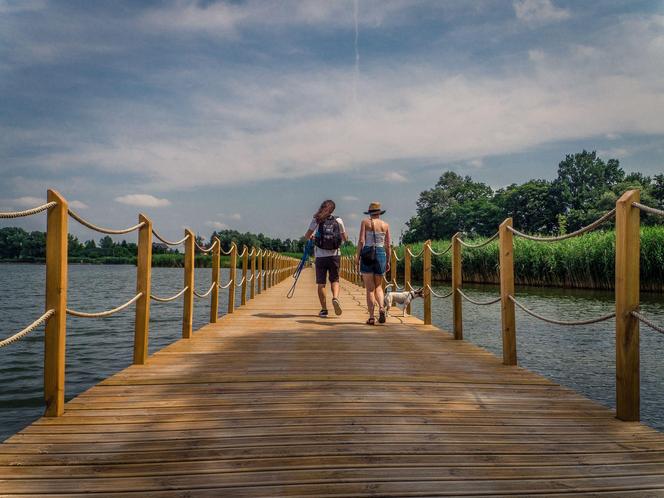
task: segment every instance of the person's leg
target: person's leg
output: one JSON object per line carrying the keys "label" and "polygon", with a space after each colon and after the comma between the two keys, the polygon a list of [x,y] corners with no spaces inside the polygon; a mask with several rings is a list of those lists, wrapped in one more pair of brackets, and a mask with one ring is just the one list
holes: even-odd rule
{"label": "person's leg", "polygon": [[366,294],[366,298],[368,310],[370,318],[374,318],[375,305],[376,305],[374,292],[375,288],[373,274],[369,274],[363,273],[362,278],[365,286]]}
{"label": "person's leg", "polygon": [[384,292],[382,286],[382,275],[373,275],[374,295],[375,300],[381,310],[385,309],[384,308]]}
{"label": "person's leg", "polygon": [[327,273],[325,265],[325,258],[316,258],[315,263],[316,276],[317,290],[318,296],[321,306],[321,311],[318,316],[327,316],[326,295],[325,286]]}
{"label": "person's leg", "polygon": [[326,310],[327,309],[326,302],[326,293],[325,284],[318,284],[317,287],[318,295],[322,310]]}

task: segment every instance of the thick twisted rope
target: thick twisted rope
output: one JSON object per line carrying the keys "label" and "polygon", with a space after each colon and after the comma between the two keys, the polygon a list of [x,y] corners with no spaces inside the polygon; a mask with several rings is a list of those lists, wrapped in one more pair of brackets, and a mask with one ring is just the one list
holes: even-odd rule
{"label": "thick twisted rope", "polygon": [[221,254],[225,255],[229,255],[231,254],[233,250],[233,246],[231,246],[231,248],[227,251],[226,251],[222,248],[220,248],[220,250]]}
{"label": "thick twisted rope", "polygon": [[664,216],[664,210],[660,210],[649,206],[647,206],[633,201],[632,206],[637,208],[645,212],[661,216]]}
{"label": "thick twisted rope", "polygon": [[100,318],[109,316],[123,310],[129,306],[137,301],[144,293],[140,292],[127,302],[117,307],[110,310],[101,312],[93,313],[81,312],[69,309],[68,307],[65,312],[69,315],[82,318]]}
{"label": "thick twisted rope", "polygon": [[188,239],[189,235],[190,234],[184,235],[186,236],[182,239],[178,241],[171,241],[162,237],[153,227],[152,231],[153,235],[159,240],[165,244],[169,246],[177,246],[183,243]]}
{"label": "thick twisted rope", "polygon": [[461,245],[468,248],[479,248],[483,247],[487,245],[499,237],[499,232],[497,232],[489,238],[482,242],[477,244],[471,244],[464,241],[463,239],[459,238],[458,239]]}
{"label": "thick twisted rope", "polygon": [[0,342],[0,349],[21,339],[37,328],[42,324],[48,321],[51,317],[55,315],[55,309],[51,309],[46,311],[43,315],[28,326],[19,332],[1,341]]}
{"label": "thick twisted rope", "polygon": [[417,258],[421,256],[424,252],[424,247],[418,254],[414,254],[410,249],[411,248],[408,248],[406,249],[412,258]]}
{"label": "thick twisted rope", "polygon": [[631,315],[638,319],[641,322],[645,324],[654,330],[663,334],[664,334],[664,327],[657,325],[644,316],[639,313],[635,311],[631,311]]}
{"label": "thick twisted rope", "polygon": [[195,296],[200,298],[204,298],[210,295],[215,286],[215,285],[214,281],[209,288],[205,293],[202,294],[198,293],[195,289],[193,292]]}
{"label": "thick twisted rope", "polygon": [[189,287],[187,286],[180,291],[176,294],[170,297],[166,298],[162,298],[152,294],[150,296],[151,299],[158,302],[170,302],[175,300],[181,296],[187,291]]}
{"label": "thick twisted rope", "polygon": [[242,285],[245,281],[245,278],[244,275],[240,281],[236,283],[236,287],[241,287]]}
{"label": "thick twisted rope", "polygon": [[245,253],[247,253],[248,250],[246,245],[245,247],[244,245],[242,253],[238,254],[238,256],[239,258],[244,257]]}
{"label": "thick twisted rope", "polygon": [[452,244],[450,244],[445,250],[441,252],[436,252],[430,245],[430,251],[433,255],[440,256],[444,255],[452,249]]}
{"label": "thick twisted rope", "polygon": [[454,291],[452,290],[448,293],[443,295],[439,294],[438,294],[432,289],[430,285],[427,284],[426,288],[430,294],[437,298],[444,299],[450,297],[453,293]]}
{"label": "thick twisted rope", "polygon": [[616,210],[615,208],[604,214],[604,215],[588,225],[574,232],[560,236],[544,237],[532,236],[519,231],[510,226],[506,228],[516,235],[529,240],[544,242],[551,242],[560,241],[578,236],[595,229],[602,224],[615,216]]}
{"label": "thick twisted rope", "polygon": [[219,289],[226,289],[232,285],[234,281],[231,278],[227,284],[222,286],[223,285],[218,284]]}
{"label": "thick twisted rope", "polygon": [[195,245],[198,250],[204,253],[208,253],[212,251],[218,242],[218,240],[215,240],[212,245],[211,245],[207,248],[205,248],[201,246],[195,241]]}
{"label": "thick twisted rope", "polygon": [[571,326],[586,325],[605,321],[615,317],[615,312],[589,319],[573,321],[566,321],[558,320],[542,316],[525,307],[525,306],[515,299],[511,294],[509,298],[512,302],[529,315],[546,322],[558,325]]}
{"label": "thick twisted rope", "polygon": [[464,299],[473,304],[481,306],[494,304],[499,302],[501,301],[501,297],[500,296],[497,298],[486,301],[478,301],[471,298],[464,293],[461,289],[457,289],[457,291]]}
{"label": "thick twisted rope", "polygon": [[141,228],[145,225],[145,222],[141,222],[134,226],[123,229],[115,230],[117,229],[110,229],[97,226],[86,220],[76,213],[69,208],[68,212],[70,216],[82,225],[88,228],[98,232],[113,235],[127,234]]}
{"label": "thick twisted rope", "polygon": [[53,201],[37,207],[21,211],[0,212],[0,218],[6,219],[10,219],[24,217],[29,216],[40,213],[57,205],[57,202]]}
{"label": "thick twisted rope", "polygon": [[403,260],[403,256],[402,258],[399,258],[396,252],[397,251],[393,251],[393,253],[392,255],[394,259],[398,262],[402,261]]}

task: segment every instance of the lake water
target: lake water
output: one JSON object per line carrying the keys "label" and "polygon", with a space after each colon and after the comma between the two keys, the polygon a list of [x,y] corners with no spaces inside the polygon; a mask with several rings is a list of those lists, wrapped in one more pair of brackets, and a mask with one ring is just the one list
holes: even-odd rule
{"label": "lake water", "polygon": [[[579,327],[554,326],[534,319],[517,309],[517,335],[519,364],[609,406],[614,406],[615,380],[614,361],[614,321]],[[133,308],[105,319],[68,318],[67,349],[66,396],[70,399],[113,373],[130,365],[132,357],[134,316]],[[43,327],[20,341],[0,350],[0,374],[3,380],[0,390],[0,441],[16,432],[40,416],[43,411]],[[21,329],[43,313],[45,266],[2,264],[0,268],[0,337],[5,337]],[[71,265],[69,269],[69,307],[81,311],[101,311],[118,305],[134,296],[136,268],[132,266],[97,266]],[[613,292],[527,288],[516,292],[528,307],[548,316],[569,320],[609,313],[613,308]],[[664,337],[642,325],[641,332],[641,377],[642,417],[644,422],[664,431]],[[479,307],[464,301],[464,338],[500,356],[501,348],[499,304]],[[169,303],[153,303],[150,336],[150,354],[179,339],[181,335],[182,299]],[[153,268],[153,293],[162,296],[172,295],[182,287],[183,270],[175,268]],[[642,311],[659,323],[664,323],[664,295],[643,294]],[[435,324],[446,330],[451,330],[451,299],[433,299],[433,319]],[[210,299],[195,298],[194,330],[206,324],[209,318]],[[471,286],[466,289],[468,294],[477,299],[488,299],[497,295],[498,289],[493,286]],[[211,269],[196,269],[197,290],[202,293],[209,288]],[[223,289],[220,293],[220,314],[226,311],[228,293]],[[413,309],[414,314],[422,316],[422,300],[416,300]],[[228,270],[222,269],[222,281],[227,282]],[[446,292],[450,287],[437,287],[437,293]]]}

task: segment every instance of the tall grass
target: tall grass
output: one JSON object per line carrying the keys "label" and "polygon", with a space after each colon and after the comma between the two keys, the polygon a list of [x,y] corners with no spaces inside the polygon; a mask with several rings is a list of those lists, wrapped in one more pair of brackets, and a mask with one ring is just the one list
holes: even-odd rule
{"label": "tall grass", "polygon": [[[613,289],[615,276],[615,231],[594,232],[555,243],[537,242],[515,237],[515,278],[518,285],[554,286],[599,289]],[[653,226],[641,228],[641,290],[664,292],[664,227]],[[498,241],[477,249],[463,248],[462,255],[463,282],[484,283],[499,283]],[[441,256],[432,256],[432,279],[438,281],[451,281],[451,252]],[[422,280],[422,258],[413,259],[412,268],[413,279]],[[436,253],[448,248],[450,241],[435,241],[431,244]],[[410,245],[412,252],[417,253],[422,249],[422,243]],[[403,260],[398,263],[399,278],[403,279]],[[403,247],[397,247],[397,254],[402,260],[404,251]],[[478,243],[485,239],[478,238],[468,242]]]}

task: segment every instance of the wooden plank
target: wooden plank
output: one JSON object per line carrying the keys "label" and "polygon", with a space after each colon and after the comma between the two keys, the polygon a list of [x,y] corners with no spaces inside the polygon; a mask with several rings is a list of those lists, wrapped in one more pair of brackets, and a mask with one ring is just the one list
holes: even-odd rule
{"label": "wooden plank", "polygon": [[245,306],[148,359],[144,366],[127,368],[69,402],[63,417],[41,419],[0,445],[0,484],[3,496],[69,495],[138,496],[445,496],[520,496],[536,494],[605,494],[617,496],[657,496],[664,487],[664,435],[646,426],[615,420],[613,411],[522,368],[504,365],[493,354],[410,317],[405,322],[391,316],[384,327],[364,327],[363,289],[342,281],[343,316],[319,320],[312,269],[302,272],[301,289],[291,301],[283,300],[289,281],[282,281],[290,262],[270,255],[272,268],[285,270]]}

